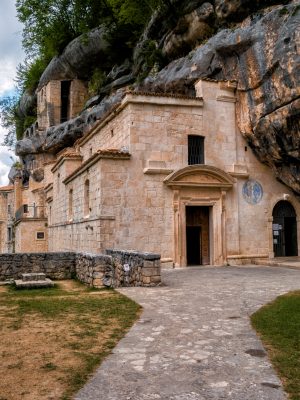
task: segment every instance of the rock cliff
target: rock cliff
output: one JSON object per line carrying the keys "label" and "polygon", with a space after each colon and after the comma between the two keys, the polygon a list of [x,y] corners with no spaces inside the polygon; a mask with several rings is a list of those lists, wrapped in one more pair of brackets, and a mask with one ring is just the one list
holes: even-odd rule
{"label": "rock cliff", "polygon": [[[55,153],[65,146],[69,146],[109,110],[121,101],[124,91],[121,87],[133,82],[135,89],[157,92],[170,92],[194,94],[193,83],[201,77],[236,80],[238,85],[238,122],[240,130],[259,159],[271,167],[276,177],[300,195],[300,75],[299,71],[300,19],[300,1],[252,0],[219,0],[209,1],[193,0],[187,1],[171,0],[155,12],[134,50],[132,59],[119,66],[111,66],[111,72],[107,74],[105,85],[78,118],[56,127],[52,127],[40,137],[27,138],[17,143],[17,153],[26,159],[26,155],[44,151]],[[87,76],[89,52],[94,63],[105,63],[109,47],[106,42],[103,27],[90,33],[91,43],[85,48],[81,40],[77,38],[68,46],[60,57],[52,61],[41,78],[40,87],[50,79],[71,78],[75,76]]]}

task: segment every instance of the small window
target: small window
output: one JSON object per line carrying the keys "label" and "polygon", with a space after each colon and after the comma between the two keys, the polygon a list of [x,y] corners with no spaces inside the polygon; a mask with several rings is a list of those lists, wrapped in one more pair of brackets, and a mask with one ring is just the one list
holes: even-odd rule
{"label": "small window", "polygon": [[8,241],[12,241],[12,229],[10,226],[8,229]]}
{"label": "small window", "polygon": [[9,203],[8,206],[7,210],[9,215],[11,214],[11,206]]}
{"label": "small window", "polygon": [[61,84],[61,117],[60,122],[62,123],[68,120],[69,119],[70,99],[70,91],[71,81],[62,81]]}
{"label": "small window", "polygon": [[73,189],[70,189],[69,192],[69,201],[68,214],[69,220],[72,220],[73,216]]}
{"label": "small window", "polygon": [[90,212],[90,198],[89,200],[90,194],[90,187],[89,180],[86,180],[84,186],[84,216],[88,216]]}
{"label": "small window", "polygon": [[28,204],[24,204],[23,207],[23,213],[28,213]]}
{"label": "small window", "polygon": [[37,232],[36,235],[36,239],[39,240],[44,240],[45,238],[45,232],[40,231],[42,232]]}
{"label": "small window", "polygon": [[204,137],[200,136],[193,135],[189,135],[188,138],[188,165],[200,164],[204,164]]}

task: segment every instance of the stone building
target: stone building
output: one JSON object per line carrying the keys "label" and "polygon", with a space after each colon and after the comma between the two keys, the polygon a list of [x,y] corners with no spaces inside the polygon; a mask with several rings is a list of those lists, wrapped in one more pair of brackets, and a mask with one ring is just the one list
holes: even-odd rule
{"label": "stone building", "polygon": [[[127,91],[120,105],[107,114],[70,147],[54,155],[41,154],[39,160],[43,178],[38,183],[30,176],[28,188],[20,188],[16,182],[14,186],[15,197],[21,191],[24,200],[15,204],[40,207],[41,213],[15,221],[15,251],[40,251],[39,241],[44,231],[44,251],[81,251],[100,253],[110,248],[134,249],[162,254],[162,263],[179,267],[190,265],[221,265],[255,259],[298,255],[300,250],[300,204],[291,191],[275,179],[271,169],[258,161],[237,128],[236,101],[236,84],[232,81],[215,81],[202,79],[195,84],[196,97]],[[39,107],[38,125],[44,128],[75,116],[84,102],[84,85],[74,82],[66,84],[51,82],[38,93]],[[34,232],[35,241],[25,239],[25,232]],[[69,93],[63,101],[62,91]],[[56,94],[57,88],[61,89],[61,96]]]}
{"label": "stone building", "polygon": [[14,186],[12,185],[0,187],[0,253],[7,252],[14,252],[13,241],[13,236],[14,206]]}

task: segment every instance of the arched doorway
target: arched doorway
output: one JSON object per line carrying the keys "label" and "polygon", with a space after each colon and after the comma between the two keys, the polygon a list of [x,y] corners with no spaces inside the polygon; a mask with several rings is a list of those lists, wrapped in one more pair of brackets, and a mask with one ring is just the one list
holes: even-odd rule
{"label": "arched doorway", "polygon": [[296,213],[294,208],[290,202],[281,200],[275,206],[273,210],[273,243],[274,253],[275,257],[296,256],[298,255],[297,236],[297,224]]}

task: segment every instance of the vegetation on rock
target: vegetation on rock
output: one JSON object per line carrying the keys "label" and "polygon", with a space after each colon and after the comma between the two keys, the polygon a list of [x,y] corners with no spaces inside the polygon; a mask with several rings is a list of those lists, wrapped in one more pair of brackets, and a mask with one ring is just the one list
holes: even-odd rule
{"label": "vegetation on rock", "polygon": [[[116,63],[120,62],[130,55],[145,25],[156,8],[164,2],[160,0],[99,0],[45,0],[41,2],[34,0],[16,0],[17,17],[24,24],[23,35],[23,47],[27,55],[26,61],[18,67],[16,81],[20,97],[6,98],[0,103],[0,109],[3,127],[8,128],[8,133],[4,140],[4,145],[13,146],[15,139],[21,139],[24,130],[34,122],[36,115],[36,110],[34,106],[24,116],[19,110],[20,99],[25,91],[34,94],[39,82],[41,75],[53,57],[60,55],[68,44],[74,39],[100,26],[104,26],[106,30],[106,37],[112,49],[118,48],[117,52],[111,49],[110,69]],[[96,95],[105,80],[105,74],[109,72],[109,68],[103,69],[102,65],[93,66],[91,73],[92,78],[90,83],[91,93]]]}
{"label": "vegetation on rock", "polygon": [[75,135],[67,130],[65,135],[53,128],[37,143],[28,139],[19,142],[17,151],[23,155],[40,152],[41,141],[55,142],[55,152],[72,143],[83,133],[83,125],[95,121],[114,104],[121,95],[120,89],[129,84],[140,90],[194,94],[194,82],[201,77],[220,79],[233,79],[238,82],[239,108],[244,112],[238,114],[239,129],[259,159],[272,168],[276,177],[296,193],[300,193],[299,162],[299,78],[296,45],[299,22],[299,0],[210,0],[64,0],[16,0],[18,16],[24,25],[23,44],[29,60],[18,69],[17,80],[21,95],[20,99],[5,99],[0,105],[0,109],[4,126],[9,128],[6,144],[13,144],[16,127],[18,140],[24,130],[35,118],[35,90],[51,81],[76,78],[89,82],[89,95],[94,97],[92,104],[96,107],[92,116],[87,113],[80,115],[81,131],[74,129]]}

